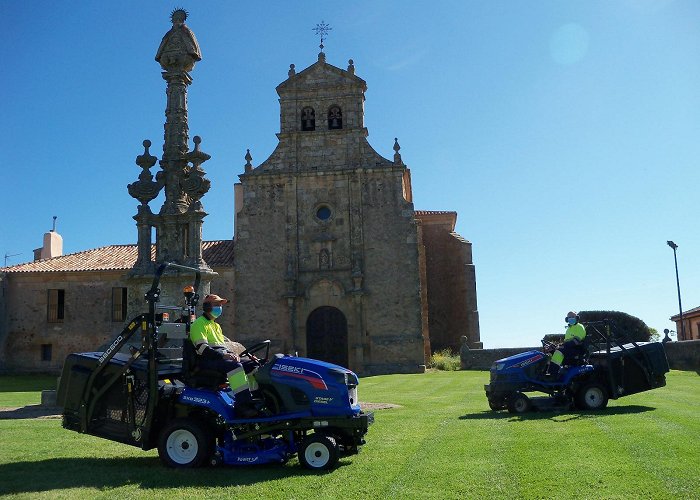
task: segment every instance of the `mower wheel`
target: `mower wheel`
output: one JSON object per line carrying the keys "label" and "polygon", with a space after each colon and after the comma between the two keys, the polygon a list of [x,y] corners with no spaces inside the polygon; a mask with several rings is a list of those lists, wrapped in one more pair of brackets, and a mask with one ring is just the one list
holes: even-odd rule
{"label": "mower wheel", "polygon": [[298,457],[301,465],[308,469],[317,470],[326,470],[331,468],[338,462],[339,456],[337,444],[333,438],[322,434],[313,434],[302,442],[298,453]]}
{"label": "mower wheel", "polygon": [[192,419],[176,419],[166,425],[160,434],[158,448],[159,457],[167,467],[180,468],[192,468],[202,466],[213,456],[214,446],[214,438],[206,427],[201,423]]}
{"label": "mower wheel", "polygon": [[576,394],[575,397],[575,404],[578,409],[583,410],[597,410],[605,408],[608,402],[608,395],[603,385],[597,382],[592,382],[582,386]]}
{"label": "mower wheel", "polygon": [[530,410],[531,406],[531,402],[529,398],[524,394],[519,392],[514,394],[510,399],[509,397],[507,408],[510,413],[515,413],[520,414],[525,413]]}
{"label": "mower wheel", "polygon": [[500,404],[498,404],[494,401],[489,399],[488,402],[489,406],[491,410],[496,411],[500,410],[504,408],[504,405]]}

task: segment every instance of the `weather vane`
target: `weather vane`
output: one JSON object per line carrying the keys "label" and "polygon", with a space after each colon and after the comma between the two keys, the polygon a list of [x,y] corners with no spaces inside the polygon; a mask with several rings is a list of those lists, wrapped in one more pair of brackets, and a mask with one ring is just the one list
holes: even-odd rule
{"label": "weather vane", "polygon": [[324,48],[323,43],[328,34],[332,29],[329,25],[323,21],[319,24],[312,30],[315,31],[316,35],[320,37],[320,48],[322,52]]}

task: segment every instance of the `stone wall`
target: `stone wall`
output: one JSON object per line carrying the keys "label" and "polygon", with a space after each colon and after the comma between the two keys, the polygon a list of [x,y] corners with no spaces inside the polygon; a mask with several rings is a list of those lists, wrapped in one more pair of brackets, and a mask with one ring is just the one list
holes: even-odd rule
{"label": "stone wall", "polygon": [[477,304],[475,270],[472,258],[471,244],[453,231],[457,214],[453,212],[418,212],[417,216],[421,223],[425,251],[430,345],[433,352],[448,348],[455,352],[459,350],[462,336],[469,338],[469,348],[481,348]]}
{"label": "stone wall", "polygon": [[540,350],[542,346],[532,347],[509,348],[487,349],[468,349],[463,344],[460,353],[460,359],[461,369],[466,370],[489,370],[491,366],[496,360],[508,357],[513,355],[532,350]]}
{"label": "stone wall", "polygon": [[684,370],[693,370],[700,371],[700,340],[689,340],[687,341],[668,342],[664,344],[667,357],[671,369]]}
{"label": "stone wall", "polygon": [[[461,368],[464,370],[489,370],[491,366],[496,360],[508,357],[513,355],[531,350],[540,350],[542,347],[501,348],[497,349],[465,349],[463,345],[460,354]],[[671,342],[664,344],[665,349],[670,368],[677,370],[700,370],[700,340],[695,340],[691,341]]]}
{"label": "stone wall", "polygon": [[[15,273],[4,277],[4,312],[3,325],[0,337],[0,372],[35,372],[58,373],[61,369],[68,353],[93,351],[117,335],[124,326],[124,322],[112,322],[112,287],[127,287],[125,274],[119,271],[109,272],[102,271],[98,273],[90,272],[55,273]],[[64,322],[47,322],[48,289],[64,289]],[[42,346],[50,346],[51,353],[50,360],[42,360]]]}

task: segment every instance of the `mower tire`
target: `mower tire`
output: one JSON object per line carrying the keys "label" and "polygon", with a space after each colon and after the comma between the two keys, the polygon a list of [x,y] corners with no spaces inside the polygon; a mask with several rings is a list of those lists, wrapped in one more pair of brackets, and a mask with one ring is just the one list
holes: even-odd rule
{"label": "mower tire", "polygon": [[505,406],[501,403],[497,403],[496,401],[489,399],[488,402],[490,409],[494,411],[497,411],[505,408]]}
{"label": "mower tire", "polygon": [[338,462],[339,456],[338,448],[335,439],[323,434],[318,434],[314,433],[302,442],[298,454],[299,461],[304,468],[315,470],[326,470],[331,468]]}
{"label": "mower tire", "polygon": [[532,405],[530,400],[525,394],[518,392],[513,395],[508,401],[507,408],[510,413],[519,414],[525,413],[530,410]]}
{"label": "mower tire", "polygon": [[590,383],[583,385],[577,392],[575,396],[575,405],[578,410],[598,410],[603,409],[607,406],[608,400],[607,392],[604,386],[597,382],[590,382]]}
{"label": "mower tire", "polygon": [[214,438],[207,427],[197,420],[184,418],[171,421],[162,430],[159,438],[158,449],[159,457],[166,466],[176,468],[193,468],[202,466],[212,458],[215,444]]}

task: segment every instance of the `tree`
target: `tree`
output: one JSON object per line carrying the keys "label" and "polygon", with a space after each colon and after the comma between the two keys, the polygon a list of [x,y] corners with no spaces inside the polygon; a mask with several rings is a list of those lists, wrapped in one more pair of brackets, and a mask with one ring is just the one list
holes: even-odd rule
{"label": "tree", "polygon": [[650,327],[649,326],[650,336],[650,341],[655,342],[661,341],[660,340],[660,334],[659,334],[657,329]]}

